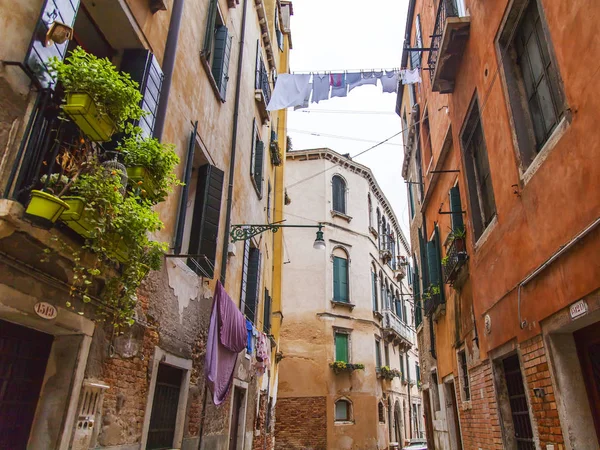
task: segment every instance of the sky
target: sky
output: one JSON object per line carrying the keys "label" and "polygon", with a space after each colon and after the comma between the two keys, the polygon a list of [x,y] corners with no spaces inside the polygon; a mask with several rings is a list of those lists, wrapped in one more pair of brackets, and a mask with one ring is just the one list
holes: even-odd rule
{"label": "sky", "polygon": [[[355,0],[293,0],[294,14],[291,18],[292,41],[293,47],[290,58],[290,70],[301,72],[371,69],[377,70],[395,68],[400,66],[408,0],[371,0],[367,2]],[[396,94],[383,94],[380,84],[376,86],[364,86],[356,88],[345,98],[334,98],[298,111],[288,110],[288,134],[292,139],[294,150],[327,147],[341,154],[348,153],[352,156],[401,131],[401,122],[395,111]],[[407,193],[401,174],[403,155],[402,136],[401,135],[355,159],[371,169],[395,212],[405,236],[409,236]]]}

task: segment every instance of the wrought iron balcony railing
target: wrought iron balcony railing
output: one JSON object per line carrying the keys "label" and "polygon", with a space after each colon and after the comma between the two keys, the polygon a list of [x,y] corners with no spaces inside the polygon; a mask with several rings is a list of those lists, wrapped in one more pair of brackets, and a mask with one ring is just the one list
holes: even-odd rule
{"label": "wrought iron balcony railing", "polygon": [[429,73],[433,82],[434,73],[438,58],[438,54],[447,17],[458,17],[458,9],[455,0],[440,0],[437,11],[435,24],[431,42],[429,55],[428,57]]}
{"label": "wrought iron balcony railing", "polygon": [[265,106],[269,103],[271,95],[271,88],[269,82],[269,76],[262,58],[258,61],[256,72],[256,76],[255,89],[260,90]]}
{"label": "wrought iron balcony railing", "polygon": [[443,270],[444,282],[447,284],[452,284],[455,282],[461,268],[466,262],[468,258],[466,250],[464,238],[454,238],[449,244],[446,251],[446,259],[443,265]]}
{"label": "wrought iron balcony railing", "polygon": [[425,315],[429,316],[433,315],[438,306],[442,305],[444,302],[442,298],[441,294],[432,294],[428,297],[425,297],[424,304]]}
{"label": "wrought iron balcony railing", "polygon": [[414,335],[414,331],[409,328],[408,325],[401,320],[390,310],[383,310],[383,329],[394,334],[396,338],[402,340],[406,346],[410,346],[414,345],[415,339]]}

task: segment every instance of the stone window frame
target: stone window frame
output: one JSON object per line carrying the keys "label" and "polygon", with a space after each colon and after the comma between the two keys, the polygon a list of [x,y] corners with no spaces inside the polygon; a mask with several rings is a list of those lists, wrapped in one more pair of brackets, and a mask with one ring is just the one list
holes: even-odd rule
{"label": "stone window frame", "polygon": [[[468,360],[467,355],[466,348],[463,344],[456,352],[457,363],[460,392],[461,399],[463,403],[467,403],[471,401],[472,397],[472,387],[470,379],[468,364]],[[464,355],[464,367],[461,359],[461,355]],[[467,383],[464,383],[466,379]]]}
{"label": "stone window frame", "polygon": [[184,432],[184,426],[186,418],[186,410],[188,401],[190,381],[192,368],[192,360],[174,355],[164,350],[157,346],[154,351],[150,381],[148,388],[147,398],[141,437],[140,448],[146,448],[156,385],[159,365],[162,363],[174,367],[183,371],[179,397],[178,402],[178,409],[176,419],[176,424],[173,442],[173,448],[181,448]]}
{"label": "stone window frame", "polygon": [[347,359],[348,359],[347,363],[352,363],[353,358],[352,357],[352,335],[353,329],[335,326],[333,326],[332,329],[333,333],[332,338],[333,339],[334,361],[336,360],[335,356],[337,351],[336,346],[336,342],[335,340],[336,334],[343,334],[347,335],[347,343],[348,347],[347,350],[348,354]]}
{"label": "stone window frame", "polygon": [[[355,420],[354,413],[353,403],[351,399],[345,396],[339,396],[334,402],[333,415],[334,421],[334,425],[351,425],[355,424]],[[347,405],[347,420],[338,420],[336,417],[336,407],[339,402],[345,402]]]}
{"label": "stone window frame", "polygon": [[385,406],[382,400],[379,400],[378,403],[378,420],[379,424],[384,424],[386,423],[385,416]]}
{"label": "stone window frame", "polygon": [[[567,100],[563,81],[548,26],[543,6],[539,0],[511,0],[500,25],[494,42],[504,96],[506,103],[513,143],[513,149],[517,163],[521,184],[526,185],[534,174],[547,158],[558,142],[568,129],[572,120],[572,116]],[[535,138],[533,134],[533,126],[528,106],[525,100],[526,95],[524,85],[518,64],[514,59],[515,54],[514,41],[518,25],[531,2],[536,2],[548,55],[555,79],[556,92],[562,104],[557,105],[559,116],[555,125],[540,148],[536,150]]]}
{"label": "stone window frame", "polygon": [[[331,302],[334,307],[338,305],[341,306],[346,306],[352,309],[356,306],[352,301],[352,286],[350,274],[351,273],[351,269],[350,246],[346,244],[335,244],[332,248],[330,253],[331,269],[331,280],[330,284],[331,288]],[[347,264],[348,292],[348,302],[342,302],[334,300],[334,271],[333,267],[334,257],[342,257],[336,254],[336,250],[340,250],[345,253]]]}

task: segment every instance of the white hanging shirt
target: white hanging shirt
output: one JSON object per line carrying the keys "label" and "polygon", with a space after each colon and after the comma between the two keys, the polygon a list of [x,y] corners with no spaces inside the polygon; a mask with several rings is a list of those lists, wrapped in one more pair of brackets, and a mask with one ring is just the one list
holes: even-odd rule
{"label": "white hanging shirt", "polygon": [[330,75],[328,74],[321,75],[315,74],[313,75],[312,92],[312,103],[319,103],[319,101],[327,100],[329,99],[330,85]]}
{"label": "white hanging shirt", "polygon": [[402,70],[400,71],[400,75],[402,82],[403,85],[410,84],[421,83],[422,81],[419,68],[414,68],[416,69],[412,69]]}
{"label": "white hanging shirt", "polygon": [[389,72],[388,71],[382,76],[380,80],[382,87],[383,93],[396,93],[398,89],[398,85],[399,77],[398,72],[394,71]]}
{"label": "white hanging shirt", "polygon": [[277,79],[274,91],[270,101],[267,107],[267,111],[272,111],[279,110],[303,104],[306,96],[306,90],[308,89],[310,80],[310,74],[280,74]]}

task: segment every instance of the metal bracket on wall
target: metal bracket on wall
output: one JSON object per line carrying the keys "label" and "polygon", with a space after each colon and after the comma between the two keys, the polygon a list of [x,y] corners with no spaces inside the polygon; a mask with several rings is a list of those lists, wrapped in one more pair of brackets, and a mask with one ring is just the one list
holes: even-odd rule
{"label": "metal bracket on wall", "polygon": [[[442,206],[443,208],[444,203],[441,203],[439,208],[438,210],[438,214],[453,214],[458,213],[460,212],[458,211],[442,211]],[[463,211],[460,211],[461,214],[466,214],[467,211],[465,210],[461,210]]]}

